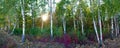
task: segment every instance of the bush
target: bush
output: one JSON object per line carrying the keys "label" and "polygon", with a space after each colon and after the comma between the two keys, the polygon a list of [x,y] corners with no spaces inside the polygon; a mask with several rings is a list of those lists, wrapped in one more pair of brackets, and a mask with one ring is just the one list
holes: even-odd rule
{"label": "bush", "polygon": [[26,34],[34,36],[48,36],[50,33],[49,28],[43,28],[41,31],[41,28],[35,27],[36,28],[31,28],[26,30]]}
{"label": "bush", "polygon": [[77,31],[77,34],[78,40],[85,40],[86,39],[86,35],[81,35],[83,34],[79,31]]}
{"label": "bush", "polygon": [[26,30],[26,34],[32,35],[35,36],[39,34],[41,34],[41,32],[40,28],[34,27],[35,28],[30,28]]}
{"label": "bush", "polygon": [[18,35],[22,35],[22,28],[15,28],[13,32],[13,34]]}
{"label": "bush", "polygon": [[57,37],[62,37],[63,33],[62,27],[54,27],[54,36]]}

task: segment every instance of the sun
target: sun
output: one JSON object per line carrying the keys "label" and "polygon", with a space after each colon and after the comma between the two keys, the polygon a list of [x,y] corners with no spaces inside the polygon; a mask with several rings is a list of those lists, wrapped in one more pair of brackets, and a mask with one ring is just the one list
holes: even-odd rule
{"label": "sun", "polygon": [[41,16],[42,20],[43,21],[49,20],[48,19],[48,14],[44,14]]}

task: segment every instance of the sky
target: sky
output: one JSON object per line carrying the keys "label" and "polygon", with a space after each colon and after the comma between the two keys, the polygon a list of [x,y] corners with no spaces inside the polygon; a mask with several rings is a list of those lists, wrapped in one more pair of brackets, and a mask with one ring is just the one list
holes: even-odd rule
{"label": "sky", "polygon": [[56,3],[58,3],[62,0],[55,0]]}
{"label": "sky", "polygon": [[[53,4],[52,10],[54,13],[56,6],[57,2],[58,3],[62,0],[52,0],[53,1],[55,1],[55,4]],[[90,0],[84,0],[88,5],[90,8]],[[44,7],[48,10],[46,11],[49,12],[48,9],[49,11],[49,5],[47,5]],[[101,3],[99,4],[103,4],[103,2],[104,1],[100,0]],[[52,1],[51,0],[47,0],[50,1]],[[78,2],[77,2],[78,4],[80,3]],[[40,0],[38,0],[38,1],[39,1]],[[49,2],[49,4],[50,4],[50,3]]]}
{"label": "sky", "polygon": [[[86,1],[89,7],[90,7],[90,0],[83,0]],[[105,3],[103,1],[103,0],[100,0],[100,5]]]}

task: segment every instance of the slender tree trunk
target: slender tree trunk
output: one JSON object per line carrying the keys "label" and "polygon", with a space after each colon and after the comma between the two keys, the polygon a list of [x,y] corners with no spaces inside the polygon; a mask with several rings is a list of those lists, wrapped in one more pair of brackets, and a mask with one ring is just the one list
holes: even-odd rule
{"label": "slender tree trunk", "polygon": [[11,26],[10,22],[10,18],[11,17],[7,16],[8,25],[7,30],[8,33],[10,33],[10,24]]}
{"label": "slender tree trunk", "polygon": [[51,27],[50,25],[51,35],[51,40],[53,37],[53,20],[52,17],[53,19],[52,12],[53,14],[52,10],[53,4],[52,6],[53,0],[49,0],[50,4],[50,23]]}
{"label": "slender tree trunk", "polygon": [[[117,30],[119,36],[119,22],[117,18],[117,22],[116,20],[117,24]],[[116,17],[118,18],[118,16]]]}
{"label": "slender tree trunk", "polygon": [[[76,33],[77,26],[76,28],[77,25],[76,24],[77,22],[76,17],[77,16],[73,16],[73,18],[74,30],[75,33],[73,34],[77,34]],[[80,1],[76,1],[74,4],[73,9],[72,7],[72,11],[73,15],[75,15],[76,10],[75,12],[76,3]]]}
{"label": "slender tree trunk", "polygon": [[24,0],[20,0],[21,2],[20,1],[21,5],[21,12],[23,21],[22,24],[23,22],[22,26],[23,28],[22,33],[23,31],[22,36],[22,42],[26,41],[25,40],[25,20],[24,7]]}
{"label": "slender tree trunk", "polygon": [[82,35],[85,35],[84,31],[84,27],[83,18],[82,8],[80,8],[80,15],[81,25],[82,31]]}
{"label": "slender tree trunk", "polygon": [[[101,21],[100,10],[98,6],[98,18],[98,19],[100,30],[100,45],[101,47],[103,43],[102,40],[103,40],[102,35],[102,26]],[[100,0],[98,0],[98,5],[99,7],[100,5]]]}
{"label": "slender tree trunk", "polygon": [[62,19],[63,21],[63,26],[64,34],[66,34],[66,26],[65,15],[64,15]]}
{"label": "slender tree trunk", "polygon": [[[76,20],[75,16],[74,16],[73,16],[73,19],[74,31],[76,35]],[[75,6],[74,5],[72,11],[73,15],[76,15],[75,14],[75,9],[74,11],[75,7],[74,9]]]}
{"label": "slender tree trunk", "polygon": [[12,32],[9,34],[12,35],[13,34],[17,24],[17,16],[15,16],[15,21],[13,27],[14,25]]}
{"label": "slender tree trunk", "polygon": [[116,21],[116,16],[114,16],[114,23],[115,35],[117,38],[117,32]]}
{"label": "slender tree trunk", "polygon": [[79,29],[79,22],[80,21],[76,20],[76,29]]}
{"label": "slender tree trunk", "polygon": [[97,28],[96,25],[96,23],[93,17],[93,22],[94,28],[96,35],[98,43],[100,43],[100,41]]}
{"label": "slender tree trunk", "polygon": [[118,24],[119,20],[118,22],[118,16],[116,16],[116,25],[117,37],[119,34],[119,22]]}
{"label": "slender tree trunk", "polygon": [[113,18],[111,16],[111,38],[113,41],[113,33],[114,29],[113,22]]}
{"label": "slender tree trunk", "polygon": [[16,23],[14,23],[14,26],[12,32],[10,34],[12,35],[13,34],[16,27]]}
{"label": "slender tree trunk", "polygon": [[74,26],[74,30],[76,34],[76,23],[75,16],[73,20]]}
{"label": "slender tree trunk", "polygon": [[16,18],[17,16],[16,25],[17,23],[16,28],[20,28],[20,19],[17,14]]}
{"label": "slender tree trunk", "polygon": [[[94,28],[96,35],[98,43],[99,44],[100,44],[100,40],[97,28],[95,20],[93,15],[95,14],[93,13],[93,11],[94,13],[93,8],[91,8],[92,16]],[[93,3],[92,5],[93,0],[90,0],[90,4],[92,7]]]}
{"label": "slender tree trunk", "polygon": [[30,16],[32,16],[32,27],[33,29],[35,25],[34,22],[35,24],[34,20],[33,9],[32,2],[30,2],[30,14],[31,12]]}
{"label": "slender tree trunk", "polygon": [[117,16],[114,16],[114,21],[115,29],[114,27],[115,31],[116,34],[114,35],[117,37],[119,33],[118,28],[118,22],[117,24],[118,20],[117,22]]}
{"label": "slender tree trunk", "polygon": [[119,23],[117,24],[118,26],[117,25],[118,32],[118,36],[120,34],[119,31]]}

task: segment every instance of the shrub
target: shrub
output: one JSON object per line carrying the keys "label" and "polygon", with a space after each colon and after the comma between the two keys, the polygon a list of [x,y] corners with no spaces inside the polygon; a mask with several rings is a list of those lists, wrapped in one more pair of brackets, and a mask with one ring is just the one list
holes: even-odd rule
{"label": "shrub", "polygon": [[54,36],[57,37],[62,37],[63,33],[62,27],[54,27]]}
{"label": "shrub", "polygon": [[15,28],[13,32],[13,34],[18,35],[22,35],[22,28]]}
{"label": "shrub", "polygon": [[41,33],[41,32],[40,28],[35,27],[33,28],[27,29],[26,32],[27,34],[35,36],[39,33],[40,35]]}

